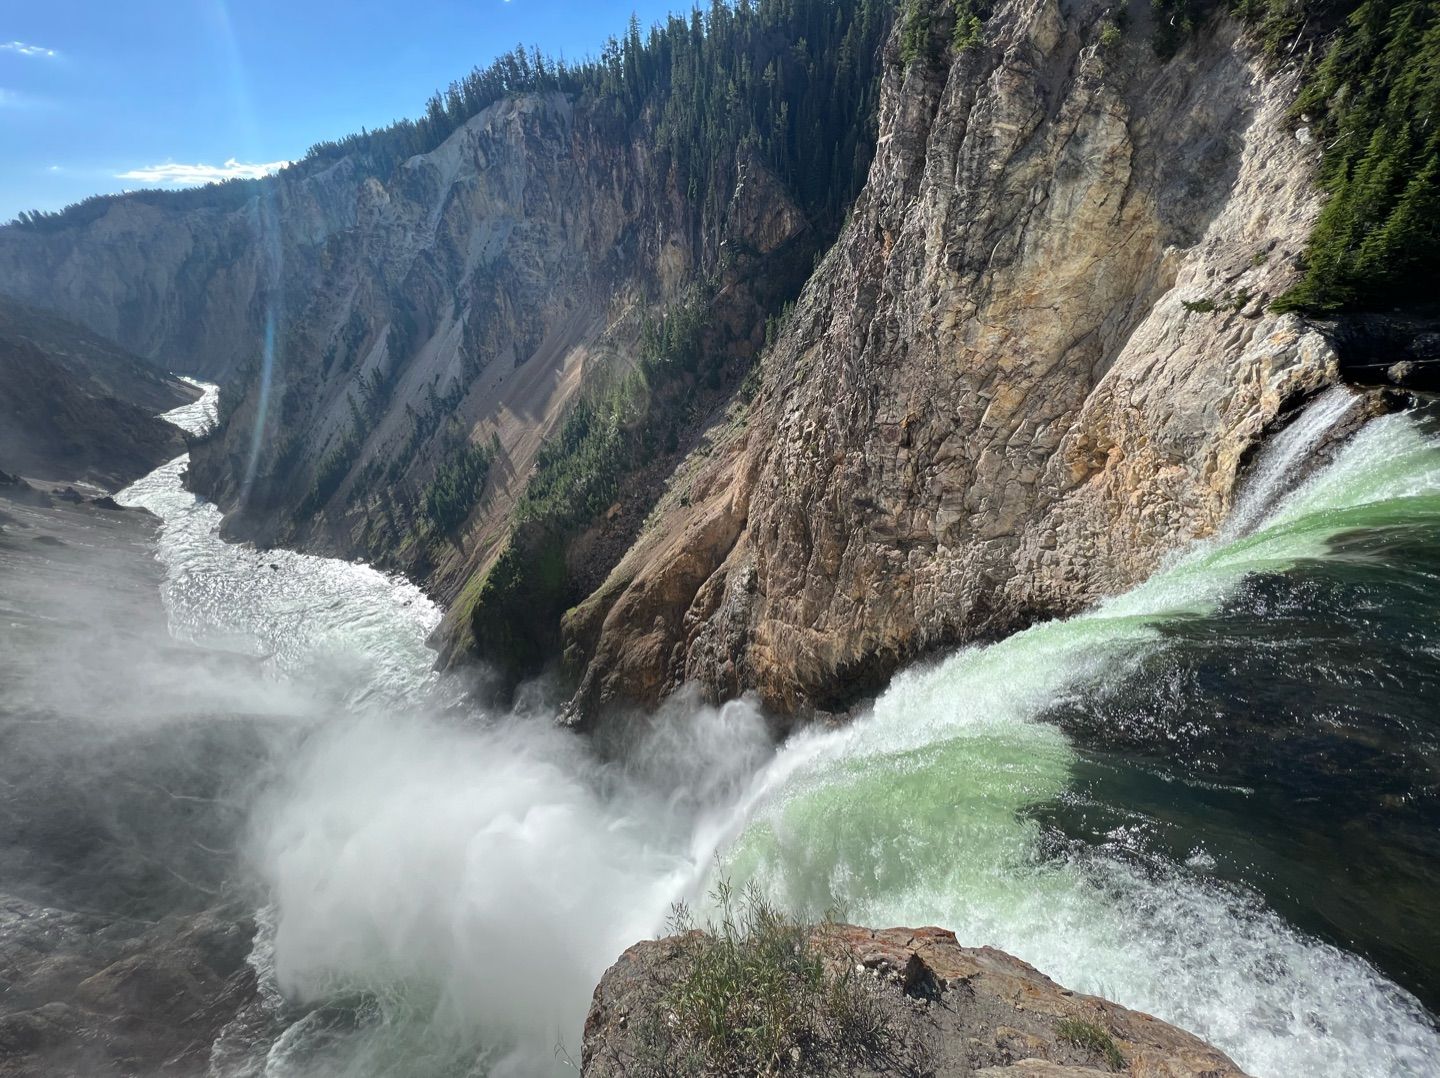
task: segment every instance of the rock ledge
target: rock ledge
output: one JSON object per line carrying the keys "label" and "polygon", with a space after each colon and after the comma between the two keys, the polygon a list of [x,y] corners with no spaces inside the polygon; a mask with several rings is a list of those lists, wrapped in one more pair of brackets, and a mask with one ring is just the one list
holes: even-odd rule
{"label": "rock ledge", "polygon": [[[1227,1057],[1198,1038],[1149,1015],[1061,987],[1028,964],[997,949],[962,947],[950,931],[934,927],[874,930],[846,925],[828,925],[813,930],[812,944],[834,971],[849,966],[870,979],[888,1020],[924,1049],[923,1069],[880,1067],[852,1072],[859,1074],[923,1073],[942,1078],[1088,1078],[1116,1072],[1142,1078],[1244,1078],[1244,1073]],[[588,1078],[607,1078],[632,1073],[644,1018],[665,1004],[666,989],[687,971],[684,936],[636,943],[606,972],[596,990],[585,1027],[581,1073]],[[799,1060],[793,1071],[807,1073]]]}

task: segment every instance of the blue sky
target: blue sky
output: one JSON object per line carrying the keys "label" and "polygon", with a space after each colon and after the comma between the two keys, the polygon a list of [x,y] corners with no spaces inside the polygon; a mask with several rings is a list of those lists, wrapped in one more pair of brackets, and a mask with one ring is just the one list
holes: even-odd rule
{"label": "blue sky", "polygon": [[429,93],[520,42],[574,59],[598,53],[609,34],[621,35],[633,10],[647,26],[670,10],[690,10],[690,0],[565,1],[555,0],[354,0],[344,3],[280,0],[3,0],[0,4],[0,222],[25,209],[57,209],[90,194],[185,182],[235,171],[298,157],[314,142],[419,113]]}

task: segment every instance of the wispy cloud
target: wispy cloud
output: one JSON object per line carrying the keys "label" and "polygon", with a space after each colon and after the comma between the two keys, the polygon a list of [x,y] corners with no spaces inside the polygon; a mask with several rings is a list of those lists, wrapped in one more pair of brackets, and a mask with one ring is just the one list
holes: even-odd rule
{"label": "wispy cloud", "polygon": [[0,51],[10,52],[29,57],[54,58],[58,56],[57,50],[19,41],[0,42]]}
{"label": "wispy cloud", "polygon": [[117,179],[137,181],[147,185],[170,186],[192,186],[238,178],[258,178],[274,172],[288,165],[290,161],[279,161],[267,163],[244,163],[230,157],[223,165],[166,163],[142,167],[116,174]]}

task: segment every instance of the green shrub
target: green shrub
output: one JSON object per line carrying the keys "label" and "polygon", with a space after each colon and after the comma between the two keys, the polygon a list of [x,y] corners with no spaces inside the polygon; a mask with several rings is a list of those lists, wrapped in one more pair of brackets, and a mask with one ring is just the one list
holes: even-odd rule
{"label": "green shrub", "polygon": [[1095,1023],[1086,1020],[1074,1018],[1064,1018],[1057,1024],[1056,1031],[1059,1038],[1104,1060],[1111,1070],[1119,1071],[1127,1064],[1110,1033]]}
{"label": "green shrub", "polygon": [[425,489],[422,499],[424,516],[437,528],[443,531],[450,531],[466,519],[483,491],[495,453],[490,445],[466,444],[454,458],[444,463],[438,468],[432,481]]}
{"label": "green shrub", "polygon": [[951,44],[955,51],[959,52],[978,47],[983,41],[983,33],[984,25],[990,14],[989,6],[979,0],[954,0],[955,23],[952,31]]}
{"label": "green shrub", "polygon": [[660,1004],[636,1027],[637,1055],[633,1072],[643,1076],[805,1074],[837,1074],[884,1064],[887,1074],[928,1074],[926,1052],[888,1019],[877,984],[846,961],[828,965],[813,943],[818,928],[784,914],[751,885],[738,898],[724,880],[711,892],[720,918],[696,932],[687,909],[680,905],[672,918],[672,930],[681,937],[683,973],[667,987]]}
{"label": "green shrub", "polygon": [[317,467],[311,488],[297,509],[296,517],[301,519],[315,515],[334,495],[348,474],[360,447],[360,439],[352,427],[339,443],[322,457]]}
{"label": "green shrub", "polygon": [[934,60],[931,37],[932,11],[930,0],[905,0],[900,37],[900,55],[902,64],[907,68],[919,59]]}
{"label": "green shrub", "polygon": [[1163,60],[1173,57],[1190,36],[1204,16],[1206,5],[1203,0],[1151,0],[1151,10],[1154,21],[1151,43],[1156,56]]}
{"label": "green shrub", "polygon": [[1440,16],[1432,0],[1365,0],[1349,15],[1296,103],[1294,114],[1311,116],[1312,132],[1324,147],[1320,183],[1331,195],[1312,233],[1304,256],[1305,274],[1298,284],[1276,302],[1275,309],[1320,312],[1433,302],[1440,265],[1440,37]]}
{"label": "green shrub", "polygon": [[708,292],[703,291],[689,303],[674,306],[663,318],[641,324],[638,366],[604,392],[580,399],[538,453],[535,468],[516,505],[506,549],[475,591],[469,615],[472,635],[479,652],[513,677],[534,673],[558,645],[561,615],[580,596],[572,595],[565,560],[566,545],[619,499],[623,478],[661,453],[678,451],[677,417],[700,384],[718,391],[724,357],[707,355],[703,344],[708,327]]}

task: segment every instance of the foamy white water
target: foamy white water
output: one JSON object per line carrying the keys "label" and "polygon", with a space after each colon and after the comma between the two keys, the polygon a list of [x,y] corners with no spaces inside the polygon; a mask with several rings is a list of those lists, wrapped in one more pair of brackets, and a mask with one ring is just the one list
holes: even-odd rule
{"label": "foamy white water", "polygon": [[940,663],[900,674],[864,719],[839,732],[803,736],[781,751],[727,830],[738,833],[725,858],[728,873],[755,881],[791,907],[816,911],[839,907],[861,924],[944,924],[969,944],[991,944],[1019,955],[1069,987],[1106,996],[1199,1033],[1258,1076],[1344,1075],[1382,1077],[1435,1075],[1440,1046],[1433,1020],[1416,1001],[1360,958],[1293,931],[1252,893],[1215,882],[1181,864],[1160,870],[1085,847],[1047,853],[1024,809],[1062,795],[1074,756],[1061,732],[1034,719],[1066,694],[1084,693],[1119,675],[1158,642],[1157,626],[1166,618],[1213,609],[1249,572],[1282,570],[1303,558],[1326,557],[1329,536],[1440,493],[1440,447],[1406,415],[1372,421],[1326,468],[1279,502],[1275,476],[1296,465],[1295,444],[1312,446],[1349,409],[1346,399],[1331,393],[1272,447],[1281,459],[1260,461],[1257,497],[1274,505],[1243,537],[1201,542],[1138,588],[1067,621],[1041,624],[993,645],[966,649]]}
{"label": "foamy white water", "polygon": [[[434,687],[433,655],[424,642],[440,621],[441,610],[414,584],[364,565],[277,549],[265,551],[226,542],[218,537],[222,515],[217,507],[184,489],[182,478],[190,460],[187,453],[118,493],[117,502],[146,508],[162,520],[158,554],[167,571],[163,594],[175,634],[186,641],[255,654],[274,672],[295,680],[318,679],[343,689],[343,697],[354,703],[376,694],[399,706]],[[215,421],[219,389],[193,382],[205,390],[202,397],[163,416],[191,434],[199,434]]]}
{"label": "foamy white water", "polygon": [[[132,486],[123,497],[160,515],[166,599],[177,635],[265,654],[270,672],[344,704],[309,737],[259,804],[251,847],[252,867],[271,897],[254,957],[269,997],[216,1044],[215,1076],[558,1074],[557,1044],[578,1060],[580,1024],[596,978],[628,943],[661,930],[672,900],[701,894],[717,853],[732,876],[754,879],[795,910],[818,912],[838,905],[862,923],[948,925],[966,942],[1007,948],[1073,988],[1100,993],[1197,1031],[1260,1077],[1431,1075],[1440,1043],[1424,1009],[1359,958],[1295,932],[1251,893],[1211,881],[1185,864],[1156,869],[1092,848],[1047,849],[1025,809],[1063,794],[1074,755],[1060,731],[1034,719],[1057,700],[1115,678],[1157,643],[1160,620],[1214,607],[1249,574],[1328,554],[1328,537],[1370,515],[1440,493],[1440,449],[1405,415],[1375,421],[1295,493],[1283,495],[1296,467],[1349,408],[1348,397],[1326,396],[1268,448],[1230,530],[1180,556],[1144,585],[1085,614],[899,674],[868,715],[839,732],[804,732],[773,755],[758,714],[742,702],[713,710],[678,701],[631,745],[624,764],[597,761],[589,745],[537,717],[436,714],[428,636],[440,613],[413,585],[352,563],[222,543],[217,509],[181,489],[184,457]],[[194,429],[214,416],[211,391],[177,418]],[[342,1015],[302,1004],[350,999]]]}

